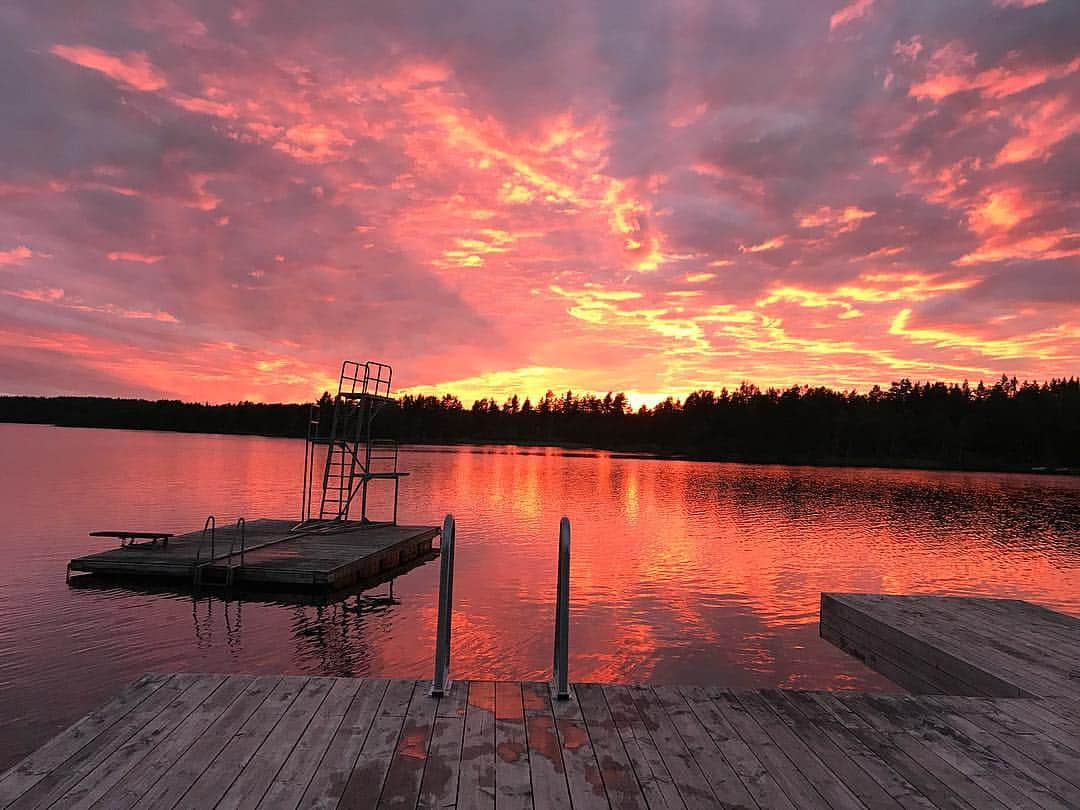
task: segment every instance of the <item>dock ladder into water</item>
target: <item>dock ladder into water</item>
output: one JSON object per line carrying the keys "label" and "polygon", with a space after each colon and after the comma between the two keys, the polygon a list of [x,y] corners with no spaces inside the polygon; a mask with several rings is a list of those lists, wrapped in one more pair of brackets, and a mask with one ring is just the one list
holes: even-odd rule
{"label": "dock ladder into water", "polygon": [[[451,688],[450,668],[452,629],[454,564],[456,538],[456,523],[452,514],[446,514],[441,532],[440,551],[441,556],[434,663],[434,670],[429,692],[432,697],[440,698],[448,694]],[[558,700],[569,700],[571,693],[568,669],[571,529],[569,519],[564,516],[560,519],[552,673],[554,697]]]}

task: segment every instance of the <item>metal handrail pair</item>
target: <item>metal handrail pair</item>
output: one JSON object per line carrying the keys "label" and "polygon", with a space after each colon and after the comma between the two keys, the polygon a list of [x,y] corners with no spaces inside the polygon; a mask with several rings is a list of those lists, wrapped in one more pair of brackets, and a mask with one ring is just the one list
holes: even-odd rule
{"label": "metal handrail pair", "polygon": [[[201,586],[203,567],[216,561],[216,519],[214,515],[210,515],[206,519],[199,544],[197,548],[193,569],[193,583]],[[230,562],[229,569],[227,573],[226,584],[232,585],[232,569],[231,560],[235,553],[236,538],[239,534],[240,546],[240,567],[244,565],[246,546],[246,518],[239,517],[236,525],[237,531],[230,540],[228,555],[224,555]],[[208,558],[204,563],[201,558],[208,530],[210,534],[210,553]]]}
{"label": "metal handrail pair", "polygon": [[[453,574],[456,526],[453,516],[448,514],[443,523],[440,544],[440,582],[434,670],[430,695],[437,697],[445,695],[450,689],[451,683],[449,675],[451,651]],[[571,530],[568,518],[564,516],[560,521],[560,528],[553,661],[553,678],[557,700],[567,700],[570,696],[568,677],[569,597],[570,553]]]}

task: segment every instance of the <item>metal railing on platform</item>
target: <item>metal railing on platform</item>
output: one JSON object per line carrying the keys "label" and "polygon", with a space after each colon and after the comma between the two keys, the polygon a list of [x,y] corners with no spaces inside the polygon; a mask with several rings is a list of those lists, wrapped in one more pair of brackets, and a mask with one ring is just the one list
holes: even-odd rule
{"label": "metal railing on platform", "polygon": [[564,700],[570,697],[568,677],[568,637],[569,625],[570,549],[571,532],[569,519],[564,516],[560,522],[559,545],[553,663],[553,675],[557,699]]}
{"label": "metal railing on platform", "polygon": [[209,515],[204,524],[199,544],[196,550],[196,554],[192,573],[193,585],[197,586],[201,585],[203,564],[201,559],[202,553],[208,531],[210,538],[210,561],[214,560],[215,552],[216,530],[216,520],[214,515]]}

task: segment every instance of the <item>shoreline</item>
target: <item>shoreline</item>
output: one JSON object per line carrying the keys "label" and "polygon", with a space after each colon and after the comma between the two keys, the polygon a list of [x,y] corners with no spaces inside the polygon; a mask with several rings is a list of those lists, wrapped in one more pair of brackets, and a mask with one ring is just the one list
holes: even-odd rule
{"label": "shoreline", "polygon": [[[863,458],[854,459],[754,458],[720,457],[671,452],[649,447],[605,447],[574,443],[515,441],[471,441],[439,440],[425,441],[398,441],[402,447],[431,448],[445,447],[460,448],[500,448],[516,447],[530,449],[546,448],[563,451],[566,456],[576,452],[586,454],[606,454],[619,459],[633,459],[738,464],[761,466],[807,467],[835,469],[848,468],[970,473],[992,473],[1075,477],[1080,475],[1080,468],[992,464],[948,465],[922,459],[885,459]],[[241,431],[221,432],[108,425],[66,424],[45,421],[31,422],[0,420],[0,425],[37,425],[50,427],[101,430],[125,430],[137,432],[236,437],[248,437],[302,441],[302,436]]]}

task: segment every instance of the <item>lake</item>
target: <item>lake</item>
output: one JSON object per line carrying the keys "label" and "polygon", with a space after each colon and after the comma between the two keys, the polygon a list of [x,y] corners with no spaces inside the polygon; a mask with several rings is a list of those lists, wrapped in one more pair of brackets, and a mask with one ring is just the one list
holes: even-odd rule
{"label": "lake", "polygon": [[[1065,612],[1080,613],[1080,477],[739,465],[619,457],[608,453],[508,447],[409,447],[402,450],[401,522],[438,525],[447,511],[458,519],[452,675],[463,678],[548,679],[550,670],[559,517],[569,515],[573,528],[570,672],[573,680],[717,684],[737,687],[860,688],[897,691],[895,686],[817,637],[819,593],[826,590],[976,594],[1026,598]],[[82,581],[65,585],[66,561],[111,544],[85,535],[91,530],[119,528],[181,532],[197,530],[210,513],[223,525],[238,517],[298,517],[304,444],[296,440],[0,424],[0,504],[4,525],[0,623],[0,769],[11,763],[146,671],[194,671],[431,677],[438,580],[437,560],[421,566],[387,584],[328,606],[238,599],[218,590],[187,594]]]}

